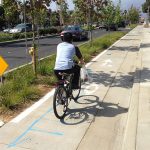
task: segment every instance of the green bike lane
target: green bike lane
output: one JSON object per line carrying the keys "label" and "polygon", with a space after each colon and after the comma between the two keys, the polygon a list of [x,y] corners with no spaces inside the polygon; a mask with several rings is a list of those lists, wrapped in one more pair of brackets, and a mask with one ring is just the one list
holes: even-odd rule
{"label": "green bike lane", "polygon": [[72,150],[79,149],[83,150],[102,149],[109,150],[111,149],[120,150],[124,139],[125,128],[128,117],[128,111],[130,104],[133,83],[136,66],[136,62],[139,50],[140,40],[140,32],[141,26],[140,26],[130,32],[111,47],[92,60],[87,66],[91,78],[91,82],[85,84],[82,88],[80,96],[77,102],[71,101],[69,105],[69,109],[68,113],[64,119],[60,121],[54,116],[52,107],[53,95],[54,89],[44,98],[19,116],[3,126],[0,130],[0,149],[5,150],[9,149],[16,150],[23,150],[27,149],[36,150]]}

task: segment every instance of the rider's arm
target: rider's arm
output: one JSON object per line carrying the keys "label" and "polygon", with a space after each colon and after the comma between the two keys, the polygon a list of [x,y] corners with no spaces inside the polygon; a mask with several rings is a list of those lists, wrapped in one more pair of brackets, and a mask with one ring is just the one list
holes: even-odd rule
{"label": "rider's arm", "polygon": [[82,55],[78,47],[76,45],[75,48],[76,55],[78,58],[79,59],[79,63],[83,64],[84,62],[83,56]]}

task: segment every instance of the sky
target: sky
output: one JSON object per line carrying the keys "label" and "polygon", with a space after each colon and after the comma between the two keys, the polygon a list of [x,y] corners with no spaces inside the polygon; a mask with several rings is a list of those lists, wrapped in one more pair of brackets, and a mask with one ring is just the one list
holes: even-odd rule
{"label": "sky", "polygon": [[[134,6],[140,9],[142,4],[147,0],[121,0],[121,6],[122,10],[126,10],[124,9],[128,10],[132,5],[133,3],[133,7]],[[72,1],[74,0],[66,0],[68,3],[70,11],[71,10],[74,8],[73,2]],[[54,3],[52,3],[51,6],[52,9],[55,10],[56,10],[56,7]],[[120,1],[118,0],[111,0],[115,3],[113,4],[116,4]]]}

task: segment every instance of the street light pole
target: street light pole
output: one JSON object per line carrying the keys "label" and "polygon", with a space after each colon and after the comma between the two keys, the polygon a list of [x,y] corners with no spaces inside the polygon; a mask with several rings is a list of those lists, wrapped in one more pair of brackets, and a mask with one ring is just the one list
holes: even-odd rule
{"label": "street light pole", "polygon": [[127,24],[127,10],[124,10],[125,18],[125,27]]}

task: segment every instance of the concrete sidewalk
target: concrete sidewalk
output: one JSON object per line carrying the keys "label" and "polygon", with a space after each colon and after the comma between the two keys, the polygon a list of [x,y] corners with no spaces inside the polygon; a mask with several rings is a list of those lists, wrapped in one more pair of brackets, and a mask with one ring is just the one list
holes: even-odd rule
{"label": "concrete sidewalk", "polygon": [[34,105],[34,111],[28,110],[7,124],[0,128],[0,150],[23,150],[27,149],[32,150],[149,150],[150,146],[150,91],[149,93],[150,85],[150,28],[143,28],[143,26],[138,26],[108,49],[98,56],[88,64],[88,69],[92,78],[92,82],[84,85],[81,92],[81,95],[77,103],[71,101],[69,105],[69,112],[65,118],[61,121],[56,118],[53,113],[52,102],[52,97],[53,93],[49,93],[39,104]]}

